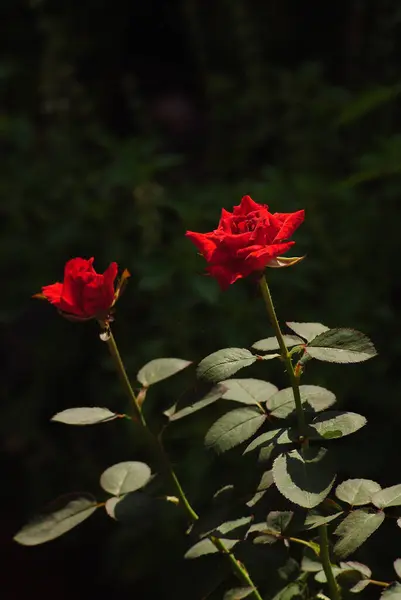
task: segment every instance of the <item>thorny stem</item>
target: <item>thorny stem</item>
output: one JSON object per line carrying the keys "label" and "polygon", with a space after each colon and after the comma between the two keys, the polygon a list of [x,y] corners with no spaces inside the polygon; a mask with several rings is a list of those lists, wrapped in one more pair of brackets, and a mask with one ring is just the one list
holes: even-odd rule
{"label": "thorny stem", "polygon": [[[141,405],[131,385],[122,360],[114,337],[111,331],[109,324],[100,323],[105,335],[104,340],[107,344],[111,355],[125,391],[134,408],[135,415],[147,433],[154,447],[157,451],[159,458],[168,474],[175,489],[177,495],[189,518],[193,522],[197,521],[200,517],[192,507],[183,489],[160,440],[149,429],[142,411]],[[227,557],[230,562],[234,573],[243,585],[251,587],[253,590],[250,596],[257,600],[263,600],[244,565],[238,561],[233,553],[227,548],[222,540],[211,535],[209,538],[219,552]]]}
{"label": "thorny stem", "polygon": [[299,429],[302,436],[306,438],[307,436],[307,430],[303,408],[299,388],[299,379],[295,373],[290,354],[286,346],[276,314],[273,302],[267,282],[266,278],[263,274],[259,282],[261,291],[271,323],[272,325],[279,345],[281,356],[286,366],[286,369],[289,376],[294,398]]}
{"label": "thorny stem", "polygon": [[336,581],[333,573],[330,559],[329,548],[329,542],[327,532],[327,525],[326,524],[319,526],[320,550],[320,557],[329,588],[331,600],[341,600],[340,591]]}

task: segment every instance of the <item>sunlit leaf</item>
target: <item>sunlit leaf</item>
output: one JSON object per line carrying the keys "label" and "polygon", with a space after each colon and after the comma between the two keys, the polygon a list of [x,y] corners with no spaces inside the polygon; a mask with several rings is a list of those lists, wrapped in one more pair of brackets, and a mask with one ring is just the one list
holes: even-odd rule
{"label": "sunlit leaf", "polygon": [[278,428],[265,432],[258,436],[245,448],[244,453],[245,454],[266,445],[275,444],[279,443],[280,436],[286,431],[285,428]]}
{"label": "sunlit leaf", "polygon": [[118,415],[105,408],[97,407],[78,407],[67,409],[55,415],[50,419],[53,421],[71,425],[82,426],[95,424],[110,421],[118,418]]}
{"label": "sunlit leaf", "polygon": [[302,598],[304,597],[302,584],[299,582],[292,582],[286,586],[277,593],[273,598],[273,600],[291,600],[295,598]]}
{"label": "sunlit leaf", "polygon": [[196,401],[192,404],[186,406],[167,415],[171,421],[175,421],[181,419],[198,411],[215,402],[219,399],[222,398],[225,390],[225,388],[219,385],[212,388],[204,397]]}
{"label": "sunlit leaf", "polygon": [[190,365],[192,361],[189,361],[177,358],[161,358],[152,360],[142,367],[137,374],[137,379],[144,387],[148,387],[175,374]]}
{"label": "sunlit leaf", "polygon": [[386,588],[385,588],[380,597],[380,600],[401,600],[401,584],[397,582],[395,582],[390,586]]}
{"label": "sunlit leaf", "polygon": [[330,329],[324,325],[320,323],[307,323],[291,322],[287,322],[286,325],[299,336],[303,338],[308,341],[310,341],[322,333]]}
{"label": "sunlit leaf", "polygon": [[381,490],[381,486],[377,483],[371,480],[361,479],[349,479],[337,486],[335,493],[339,499],[353,506],[358,506],[371,503],[373,495]]}
{"label": "sunlit leaf", "polygon": [[313,339],[307,346],[306,350],[308,354],[314,358],[324,361],[340,363],[353,363],[365,361],[375,356],[376,352],[374,346],[367,336],[356,330],[341,328],[336,329],[331,329],[322,333]]}
{"label": "sunlit leaf", "polygon": [[[194,545],[185,553],[184,558],[189,559],[197,558],[205,555],[219,552],[219,549],[215,546],[211,540],[207,539],[203,539]],[[225,546],[227,550],[231,550],[238,542],[240,540],[226,539],[221,539]]]}
{"label": "sunlit leaf", "polygon": [[340,524],[337,528],[334,533],[340,537],[334,547],[335,553],[340,557],[346,557],[362,545],[381,525],[385,517],[384,512],[374,512],[363,509],[359,509],[350,513]]}
{"label": "sunlit leaf", "polygon": [[251,587],[241,587],[237,588],[234,588],[230,590],[227,591],[224,595],[223,600],[242,600],[242,599],[247,597],[253,592],[255,588]]}
{"label": "sunlit leaf", "polygon": [[323,448],[305,448],[301,450],[293,450],[287,453],[281,454],[276,458],[273,464],[273,475],[275,483],[280,492],[288,499],[296,504],[306,508],[312,508],[320,503],[328,494],[334,482],[335,474],[331,462],[328,457],[327,450]]}
{"label": "sunlit leaf", "polygon": [[146,485],[151,477],[151,469],[147,464],[140,462],[129,461],[116,464],[105,470],[101,476],[100,480],[100,484],[103,489],[112,495],[117,496],[140,489]]}
{"label": "sunlit leaf", "polygon": [[138,491],[128,493],[118,497],[113,497],[106,501],[105,507],[107,514],[114,519],[127,525],[133,524],[140,528],[145,527],[154,521],[155,513],[158,507],[157,500],[142,492]]}
{"label": "sunlit leaf", "polygon": [[392,506],[401,506],[401,483],[393,486],[383,489],[379,491],[373,495],[371,500],[374,505],[379,508],[384,508]]}
{"label": "sunlit leaf", "polygon": [[[270,338],[263,339],[256,342],[251,347],[257,351],[266,352],[279,349],[279,344],[276,337],[268,337]],[[300,338],[296,336],[292,335],[283,335],[284,342],[287,348],[295,346],[304,344],[304,341]]]}
{"label": "sunlit leaf", "polygon": [[338,512],[334,514],[325,516],[314,513],[312,510],[305,518],[304,525],[304,529],[309,530],[320,526],[328,523],[336,519],[342,515],[343,511]]}
{"label": "sunlit leaf", "polygon": [[[323,387],[312,385],[299,385],[302,404],[306,404],[315,412],[320,412],[335,403],[336,399],[335,395],[330,391]],[[267,399],[266,405],[272,416],[279,418],[285,418],[295,411],[295,402],[292,388],[284,388]]]}
{"label": "sunlit leaf", "polygon": [[218,382],[226,379],[241,369],[254,363],[258,359],[249,350],[242,348],[226,348],[211,354],[203,359],[199,364],[197,370],[198,377],[211,381]]}
{"label": "sunlit leaf", "polygon": [[73,494],[61,499],[55,503],[52,508],[44,514],[40,515],[22,528],[14,537],[15,541],[22,545],[29,546],[38,545],[52,540],[64,534],[88,518],[99,507],[96,501],[91,495]]}
{"label": "sunlit leaf", "polygon": [[249,439],[261,426],[266,421],[266,416],[257,407],[245,407],[230,411],[218,419],[212,426],[207,433],[205,439],[205,444],[207,448],[213,448],[216,452],[221,453],[234,447]]}
{"label": "sunlit leaf", "polygon": [[303,556],[301,563],[301,570],[308,572],[320,572],[322,569],[322,564],[319,558],[315,552],[311,548],[307,547],[304,551]]}
{"label": "sunlit leaf", "polygon": [[396,572],[397,576],[401,579],[401,559],[399,558],[395,560],[393,564],[395,572]]}
{"label": "sunlit leaf", "polygon": [[[309,426],[309,429],[315,430],[317,434],[317,439],[321,438],[330,439],[337,438],[352,434],[357,431],[365,425],[367,421],[365,417],[356,413],[336,411],[328,411],[315,417]],[[309,432],[307,436],[311,439],[314,439],[315,435]]]}
{"label": "sunlit leaf", "polygon": [[227,388],[222,398],[246,404],[254,404],[264,402],[277,391],[277,387],[270,383],[262,380],[249,378],[247,379],[229,379],[221,382],[221,385]]}

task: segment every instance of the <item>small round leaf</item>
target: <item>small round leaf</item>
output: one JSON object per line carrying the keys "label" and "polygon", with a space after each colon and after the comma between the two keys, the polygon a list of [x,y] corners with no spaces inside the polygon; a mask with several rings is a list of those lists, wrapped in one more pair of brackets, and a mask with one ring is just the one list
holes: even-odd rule
{"label": "small round leaf", "polygon": [[159,359],[155,359],[149,362],[141,368],[137,374],[137,379],[144,387],[148,387],[175,374],[190,365],[192,361],[189,361],[177,358],[161,358]]}
{"label": "small round leaf", "polygon": [[381,486],[377,483],[371,480],[361,479],[349,479],[337,486],[335,494],[341,500],[353,506],[358,506],[371,503],[373,495],[381,490]]}
{"label": "small round leaf", "polygon": [[145,486],[151,478],[151,469],[147,464],[140,462],[128,461],[116,464],[105,470],[101,476],[100,480],[100,484],[103,489],[114,496],[119,496],[123,494],[137,490]]}

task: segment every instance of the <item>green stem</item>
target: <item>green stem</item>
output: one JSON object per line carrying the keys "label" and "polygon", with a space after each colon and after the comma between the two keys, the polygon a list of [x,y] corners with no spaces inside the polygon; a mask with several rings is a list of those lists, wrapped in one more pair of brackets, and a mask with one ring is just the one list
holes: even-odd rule
{"label": "green stem", "polygon": [[326,576],[327,581],[331,600],[341,600],[340,591],[336,581],[333,573],[330,559],[329,548],[329,542],[327,532],[327,525],[322,525],[319,527],[320,549],[320,557],[323,567],[324,572]]}
{"label": "green stem", "polygon": [[[170,478],[175,489],[176,493],[190,520],[194,522],[199,520],[199,516],[192,507],[183,489],[159,438],[155,437],[148,427],[139,402],[131,385],[113,335],[110,328],[101,323],[106,335],[105,340],[107,344],[125,391],[134,408],[136,416],[146,431],[164,466]],[[254,588],[251,596],[256,600],[263,600],[252,580],[247,570],[226,547],[222,540],[211,535],[209,538],[219,552],[225,555],[230,562],[234,573],[243,585]]]}
{"label": "green stem", "polygon": [[107,336],[106,342],[123,386],[134,408],[136,418],[137,418],[146,429],[147,426],[146,421],[139,405],[127,374],[111,329],[108,328],[105,332]]}
{"label": "green stem", "polygon": [[290,380],[294,398],[298,423],[301,436],[307,437],[307,429],[299,388],[299,379],[295,373],[290,354],[286,346],[276,314],[273,302],[267,282],[266,278],[263,274],[259,282],[261,291],[273,329],[279,345],[281,356],[285,364]]}

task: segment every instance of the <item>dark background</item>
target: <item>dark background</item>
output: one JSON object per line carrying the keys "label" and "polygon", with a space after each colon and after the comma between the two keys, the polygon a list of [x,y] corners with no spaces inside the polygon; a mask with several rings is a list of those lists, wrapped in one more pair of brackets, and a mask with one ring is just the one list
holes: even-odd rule
{"label": "dark background", "polygon": [[[45,284],[61,279],[65,261],[74,256],[95,257],[95,266],[102,272],[113,259],[133,275],[118,308],[115,330],[132,377],[148,359],[172,355],[196,361],[220,347],[249,345],[271,333],[254,282],[242,280],[222,295],[215,281],[203,276],[204,263],[184,234],[186,229],[204,232],[214,228],[222,207],[229,209],[245,194],[281,213],[304,208],[308,217],[296,236],[298,254],[307,253],[307,259],[293,269],[270,274],[279,316],[284,320],[323,322],[330,326],[351,326],[366,332],[378,347],[379,357],[365,364],[352,366],[313,364],[304,381],[330,387],[342,404],[369,417],[369,425],[344,452],[344,475],[368,477],[387,485],[399,483],[401,389],[400,292],[401,138],[399,93],[401,89],[401,9],[398,0],[321,2],[292,0],[161,0],[132,1],[3,0],[0,72],[3,111],[0,120],[2,134],[0,248],[3,261],[0,322],[3,341],[0,379],[2,504],[0,532],[3,595],[8,600],[39,594],[42,598],[103,596],[198,598],[193,589],[204,581],[206,567],[180,561],[186,546],[183,524],[170,515],[144,532],[122,528],[100,512],[63,538],[37,548],[20,548],[10,540],[23,523],[50,501],[66,492],[87,490],[99,495],[98,475],[113,462],[144,458],[129,426],[120,421],[92,428],[66,428],[48,422],[53,413],[72,406],[100,404],[122,412],[127,408],[94,324],[77,325],[62,320],[50,306],[30,299]],[[201,448],[206,423],[194,419],[186,430],[171,435],[171,451],[194,504],[202,510],[207,485],[215,490],[229,458],[217,463]],[[397,555],[401,531],[385,527],[356,557],[367,561],[377,579],[392,579],[391,562]],[[180,375],[147,400],[149,415],[172,404],[190,375]],[[261,374],[281,386],[287,384],[279,370]]]}

